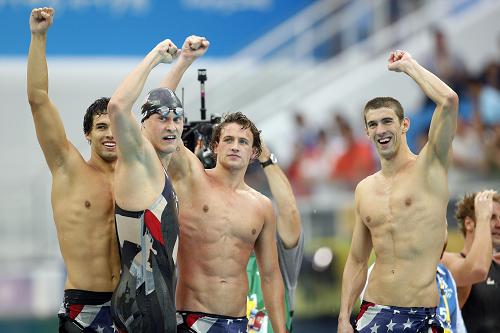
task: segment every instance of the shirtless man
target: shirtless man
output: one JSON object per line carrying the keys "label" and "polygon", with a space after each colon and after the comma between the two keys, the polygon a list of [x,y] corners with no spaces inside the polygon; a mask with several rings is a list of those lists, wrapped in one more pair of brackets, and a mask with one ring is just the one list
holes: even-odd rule
{"label": "shirtless man", "polygon": [[53,21],[54,10],[50,8],[37,8],[32,11],[30,19],[31,41],[28,58],[27,81],[27,91],[38,140],[52,175],[52,209],[60,247],[67,271],[64,302],[59,314],[60,322],[60,332],[95,332],[99,328],[101,332],[113,332],[110,308],[111,295],[118,281],[120,268],[114,220],[113,177],[115,163],[117,158],[115,141],[109,127],[109,120],[106,109],[109,99],[105,98],[98,99],[88,109],[84,118],[84,133],[91,146],[91,158],[86,162],[72,143],[68,141],[63,124],[56,108],[52,103],[48,95],[48,72],[46,58],[46,34]]}
{"label": "shirtless man", "polygon": [[[463,318],[469,333],[482,332],[500,332],[500,319],[498,315],[500,307],[500,195],[495,191],[491,190],[467,195],[457,205],[456,216],[458,224],[464,233],[465,239],[464,247],[460,253],[449,253],[445,262],[452,269],[456,271],[462,285],[458,291],[462,307]],[[475,258],[479,262],[470,264],[469,257]],[[468,267],[473,273],[467,272]]]}
{"label": "shirtless man", "polygon": [[428,327],[436,325],[435,313],[439,298],[436,282],[436,269],[444,244],[446,225],[444,221],[448,199],[447,172],[449,161],[449,151],[456,127],[458,100],[456,93],[434,75],[418,64],[407,52],[397,51],[390,54],[388,69],[392,71],[403,72],[410,76],[436,105],[429,132],[429,140],[418,156],[414,154],[408,148],[406,139],[409,123],[399,102],[389,97],[379,97],[368,102],[364,109],[366,132],[375,145],[380,158],[381,170],[361,181],[355,190],[355,223],[350,252],[344,269],[338,332],[354,332],[349,321],[353,306],[365,283],[367,272],[367,263],[371,250],[375,250],[377,264],[373,270],[356,325],[357,332],[374,332],[379,328],[397,331],[427,332]]}
{"label": "shirtless man", "polygon": [[441,260],[451,272],[456,282],[457,286],[460,307],[463,307],[469,295],[472,285],[486,280],[492,259],[492,238],[490,226],[491,213],[493,196],[498,202],[499,196],[493,191],[484,191],[470,196],[465,196],[463,200],[457,203],[456,218],[462,232],[465,238],[464,249],[459,253],[444,252],[443,256]]}
{"label": "shirtless man", "polygon": [[[138,332],[151,333],[176,333],[175,290],[175,262],[177,257],[178,223],[178,205],[177,198],[166,170],[183,130],[183,109],[180,101],[173,92],[165,88],[155,89],[149,92],[142,107],[141,125],[138,124],[132,112],[132,107],[142,90],[146,80],[152,69],[161,63],[170,63],[179,53],[176,46],[168,39],[159,43],[124,80],[114,93],[108,107],[112,130],[116,133],[119,161],[116,167],[115,197],[116,201],[116,221],[122,261],[122,271],[120,282],[113,295],[112,306],[115,322],[119,329],[134,333]],[[202,44],[195,50],[182,50],[183,58],[189,62],[205,52],[208,45],[201,43],[202,38],[192,36],[193,43]]]}
{"label": "shirtless man", "polygon": [[[255,250],[263,282],[263,293],[275,332],[285,332],[284,289],[278,262],[276,240],[276,223],[271,200],[248,186],[243,180],[250,160],[258,157],[261,151],[260,134],[254,124],[240,112],[228,115],[214,130],[211,147],[216,156],[216,166],[212,169],[205,169],[195,154],[185,147],[178,136],[178,151],[173,154],[168,170],[179,198],[180,239],[178,268],[179,272],[176,299],[178,314],[178,332],[206,332],[210,327],[210,332],[246,332],[247,325],[246,310],[248,283],[246,268],[251,252]],[[190,42],[186,40],[179,60],[168,73],[163,84],[166,88],[175,89],[182,75],[192,62],[186,60],[183,54]]]}

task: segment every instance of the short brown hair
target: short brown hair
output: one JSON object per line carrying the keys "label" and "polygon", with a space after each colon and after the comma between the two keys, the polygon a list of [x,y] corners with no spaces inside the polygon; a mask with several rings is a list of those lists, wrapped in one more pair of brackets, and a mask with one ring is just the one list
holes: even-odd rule
{"label": "short brown hair", "polygon": [[240,112],[230,113],[224,116],[222,120],[215,128],[213,132],[210,144],[210,148],[214,153],[216,145],[219,143],[222,129],[227,125],[231,123],[235,123],[241,125],[243,129],[250,129],[253,136],[253,142],[252,146],[256,151],[256,157],[259,157],[262,151],[261,143],[260,132],[252,121],[246,117],[243,113]]}
{"label": "short brown hair", "polygon": [[367,102],[364,108],[363,117],[364,115],[365,127],[366,125],[366,114],[369,110],[374,109],[378,109],[384,107],[393,109],[399,120],[401,124],[404,118],[404,111],[402,106],[399,101],[391,97],[376,97]]}
{"label": "short brown hair", "polygon": [[[467,217],[471,218],[474,222],[476,221],[475,212],[475,208],[474,201],[475,203],[475,198],[478,192],[470,194],[464,195],[463,199],[457,202],[455,212],[455,217],[457,221],[458,226],[464,236],[465,236],[465,220]],[[497,192],[493,197],[494,202],[500,203],[500,196]]]}

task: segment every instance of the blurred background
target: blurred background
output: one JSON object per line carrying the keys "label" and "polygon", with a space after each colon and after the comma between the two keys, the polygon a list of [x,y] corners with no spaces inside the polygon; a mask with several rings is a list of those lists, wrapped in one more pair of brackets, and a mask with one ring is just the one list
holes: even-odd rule
{"label": "blurred background", "polygon": [[[292,182],[302,216],[306,250],[297,292],[295,332],[335,332],[340,299],[340,280],[350,243],[353,215],[353,190],[357,182],[378,169],[378,160],[364,133],[362,109],[367,100],[377,96],[392,96],[400,100],[411,120],[408,140],[413,152],[418,152],[424,142],[434,108],[408,76],[387,71],[386,62],[389,50],[406,49],[421,63],[453,87],[460,97],[460,118],[453,146],[453,166],[449,173],[451,198],[449,206],[449,249],[459,251],[463,240],[453,217],[454,202],[466,193],[486,188],[500,189],[500,1],[492,0],[114,0],[0,0],[0,97],[4,122],[1,132],[0,249],[0,332],[55,332],[57,328],[57,310],[62,300],[65,272],[58,245],[50,205],[50,174],[37,141],[26,95],[26,58],[30,40],[29,17],[32,7],[51,6],[57,10],[54,23],[49,32],[47,49],[51,98],[61,113],[69,139],[88,157],[89,147],[84,139],[82,126],[84,110],[98,97],[111,95],[124,76],[161,40],[169,38],[180,47],[187,36],[193,34],[204,36],[211,42],[210,50],[185,75],[181,83],[188,120],[200,120],[200,88],[196,68],[207,68],[206,99],[208,115],[242,111],[255,121]],[[269,195],[260,166],[254,163],[248,170],[248,183]],[[169,65],[161,65],[154,70],[137,105],[136,114],[146,92],[158,85]]]}

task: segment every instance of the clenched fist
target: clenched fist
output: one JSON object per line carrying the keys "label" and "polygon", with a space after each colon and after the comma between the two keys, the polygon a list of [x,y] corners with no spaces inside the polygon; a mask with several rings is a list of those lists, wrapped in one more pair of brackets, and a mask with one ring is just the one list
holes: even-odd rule
{"label": "clenched fist", "polygon": [[32,10],[30,20],[30,29],[32,33],[37,33],[41,34],[46,33],[48,29],[51,25],[53,21],[53,17],[55,12],[53,8],[44,7],[42,8],[36,8]]}

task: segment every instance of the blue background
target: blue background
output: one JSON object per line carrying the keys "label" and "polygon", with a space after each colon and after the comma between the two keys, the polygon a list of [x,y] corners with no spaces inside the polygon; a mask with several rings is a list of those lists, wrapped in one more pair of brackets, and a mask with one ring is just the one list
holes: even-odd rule
{"label": "blue background", "polygon": [[[27,54],[30,39],[29,32],[28,18],[33,7],[44,6],[53,6],[56,10],[56,24],[49,30],[50,42],[46,52],[51,55],[106,56],[142,56],[163,39],[170,38],[179,48],[187,35],[195,34],[205,36],[213,43],[208,56],[215,57],[230,56],[275,26],[301,9],[314,2],[313,0],[267,0],[270,4],[265,8],[240,8],[239,10],[221,9],[214,5],[203,8],[195,8],[187,6],[188,0],[142,0],[150,5],[143,11],[133,9],[129,1],[124,1],[129,5],[119,10],[112,8],[116,0],[86,1],[67,0],[51,1],[6,0],[0,2],[2,40],[0,50],[0,55],[14,56]],[[226,0],[235,3],[243,0]],[[198,0],[197,2],[207,3],[207,0]],[[79,2],[87,4],[76,7]],[[208,0],[209,3],[218,1]]]}

